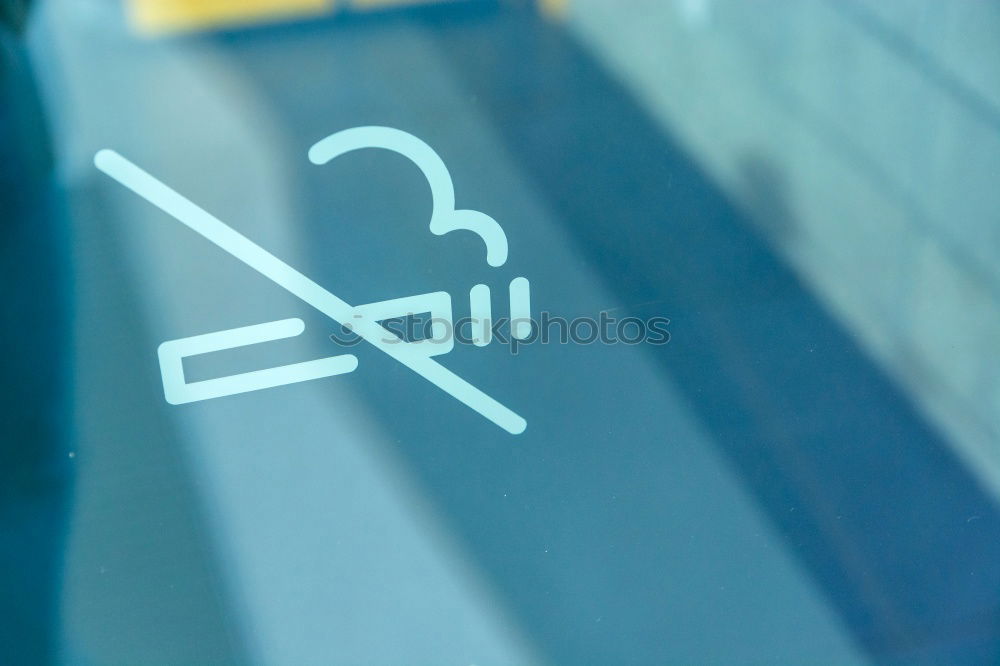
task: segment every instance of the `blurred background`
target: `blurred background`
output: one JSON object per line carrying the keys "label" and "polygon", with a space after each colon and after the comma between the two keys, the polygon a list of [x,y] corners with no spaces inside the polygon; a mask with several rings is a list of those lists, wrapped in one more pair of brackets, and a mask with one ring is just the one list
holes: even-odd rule
{"label": "blurred background", "polygon": [[[3,375],[0,445],[0,664],[880,664],[1000,664],[1000,5],[972,0],[509,0],[0,0],[0,227]],[[99,172],[92,156],[111,147],[352,304],[445,289],[460,317],[471,285],[490,284],[498,314],[511,277],[530,277],[534,307],[563,317],[660,316],[671,319],[669,345],[530,345],[514,357],[503,346],[458,347],[441,362],[527,418],[527,432],[513,438],[375,350],[358,347],[359,371],[348,375],[181,406],[164,402],[155,348],[163,341],[289,317],[307,322],[301,337],[188,360],[189,381],[338,354],[327,320]],[[329,133],[360,125],[386,125],[414,133],[438,151],[453,174],[459,207],[483,211],[502,223],[511,245],[508,265],[490,269],[475,236],[429,234],[430,191],[413,165],[386,151],[360,151],[317,168],[305,152]]]}

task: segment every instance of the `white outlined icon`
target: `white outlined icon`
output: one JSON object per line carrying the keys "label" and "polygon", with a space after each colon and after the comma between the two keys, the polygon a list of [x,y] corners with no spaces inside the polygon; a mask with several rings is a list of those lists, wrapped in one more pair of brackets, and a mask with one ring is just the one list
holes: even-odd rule
{"label": "white outlined icon", "polygon": [[[437,362],[433,357],[451,350],[450,345],[397,344],[386,341],[387,329],[377,322],[407,312],[427,312],[451,322],[451,297],[445,291],[359,306],[349,304],[114,151],[105,149],[95,154],[94,163],[98,169],[339,324],[349,324],[355,334],[511,434],[521,434],[527,426],[525,419]],[[182,366],[185,357],[293,337],[304,332],[303,322],[292,318],[163,342],[158,351],[165,398],[175,405],[348,373],[358,368],[358,359],[351,353],[197,382],[186,382]],[[444,162],[426,143],[411,134],[392,128],[371,126],[348,129],[324,138],[309,149],[309,159],[318,166],[349,152],[367,148],[387,149],[407,157],[421,170],[431,187],[433,202],[430,230],[438,236],[456,230],[469,230],[480,236],[486,245],[486,260],[492,267],[505,264],[508,252],[507,238],[497,221],[478,211],[456,210],[453,182]],[[512,320],[530,317],[529,283],[526,278],[515,278],[510,285]],[[470,293],[471,310],[490,319],[489,287],[477,284]],[[513,325],[512,336],[528,337],[531,323],[523,321]],[[487,333],[476,344],[489,344]]]}

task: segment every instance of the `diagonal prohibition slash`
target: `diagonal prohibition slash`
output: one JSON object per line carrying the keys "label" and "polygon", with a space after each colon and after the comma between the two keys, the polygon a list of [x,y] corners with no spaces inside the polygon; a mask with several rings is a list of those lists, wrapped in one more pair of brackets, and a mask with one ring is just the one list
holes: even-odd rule
{"label": "diagonal prohibition slash", "polygon": [[525,419],[433,359],[405,345],[394,345],[384,341],[385,330],[376,322],[363,319],[353,321],[354,307],[261,247],[113,150],[105,149],[95,153],[94,164],[98,169],[234,257],[341,325],[350,322],[354,333],[442,390],[511,434],[521,434],[527,427]]}

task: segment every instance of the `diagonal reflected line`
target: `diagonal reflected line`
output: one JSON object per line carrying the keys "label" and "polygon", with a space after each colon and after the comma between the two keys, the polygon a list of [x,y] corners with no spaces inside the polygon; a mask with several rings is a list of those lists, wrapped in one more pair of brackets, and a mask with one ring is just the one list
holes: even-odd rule
{"label": "diagonal reflected line", "polygon": [[527,426],[525,419],[429,357],[404,345],[392,345],[383,340],[385,332],[376,322],[353,318],[355,308],[264,249],[116,152],[106,149],[95,154],[94,163],[97,168],[287,291],[340,324],[351,323],[353,332],[372,345],[511,434],[521,434]]}
{"label": "diagonal reflected line", "polygon": [[824,0],[827,5],[865,32],[882,47],[907,63],[930,84],[937,87],[995,131],[1000,131],[1000,108],[986,95],[939,59],[930,51],[897,27],[860,3],[846,0]]}

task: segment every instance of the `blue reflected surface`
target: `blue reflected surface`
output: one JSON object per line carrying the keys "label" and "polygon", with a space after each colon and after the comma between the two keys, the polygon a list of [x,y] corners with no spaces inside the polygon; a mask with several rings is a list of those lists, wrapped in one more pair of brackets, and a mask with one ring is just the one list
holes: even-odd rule
{"label": "blue reflected surface", "polygon": [[[35,5],[26,36],[7,36],[3,137],[30,161],[54,146],[54,167],[3,171],[6,267],[24,279],[8,283],[9,384],[0,505],[3,587],[38,603],[0,607],[13,621],[0,635],[15,663],[453,663],[466,664],[995,663],[1000,657],[1000,376],[996,206],[1000,107],[995,10],[978,3],[767,2],[764,9],[734,1],[538,3],[457,2],[153,36],[137,33],[116,5],[52,0]],[[514,438],[370,345],[351,347],[359,368],[350,374],[183,405],[164,401],[156,350],[160,342],[280,319],[301,318],[303,335],[185,361],[190,378],[212,378],[342,353],[334,323],[93,168],[93,154],[111,147],[352,305],[445,290],[458,317],[469,315],[472,285],[489,285],[493,314],[508,314],[507,284],[528,275],[532,310],[562,317],[669,317],[669,344],[593,344],[457,345],[438,361],[528,419],[528,430]],[[355,151],[318,168],[306,158],[310,145],[334,132],[367,124],[400,128],[433,146],[453,176],[458,208],[482,211],[501,223],[510,247],[502,268],[483,261],[483,240],[468,232],[432,235],[428,183],[409,161],[387,151]],[[36,85],[44,108],[13,115]]]}

